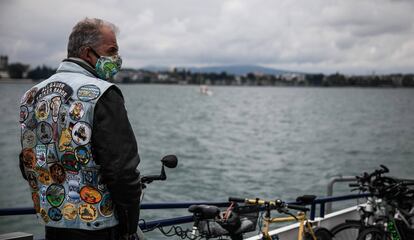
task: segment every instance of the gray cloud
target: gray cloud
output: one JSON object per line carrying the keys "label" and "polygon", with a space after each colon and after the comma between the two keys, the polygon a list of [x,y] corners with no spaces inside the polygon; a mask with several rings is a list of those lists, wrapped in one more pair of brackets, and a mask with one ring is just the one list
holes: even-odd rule
{"label": "gray cloud", "polygon": [[171,2],[166,0],[120,1],[105,0],[97,2],[76,0],[68,1],[45,0],[41,1],[7,1],[0,1],[0,54],[8,54],[11,61],[19,61],[29,63],[33,66],[44,64],[55,66],[65,57],[67,39],[73,25],[85,16],[102,18],[118,25],[121,30],[118,40],[125,67],[140,67],[148,65],[183,66],[194,66],[228,64],[257,64],[300,71],[321,72],[329,73],[338,71],[347,73],[390,72],[412,72],[414,61],[414,42],[413,17],[414,4],[410,1],[372,0],[348,0],[344,1],[312,0],[282,0],[278,1],[266,0],[218,0],[202,1],[180,0]]}

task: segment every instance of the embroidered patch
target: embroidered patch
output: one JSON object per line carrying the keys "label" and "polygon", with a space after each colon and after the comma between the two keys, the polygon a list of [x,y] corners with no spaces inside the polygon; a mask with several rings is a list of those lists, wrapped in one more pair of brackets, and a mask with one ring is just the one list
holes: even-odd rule
{"label": "embroidered patch", "polygon": [[67,180],[66,180],[68,184],[68,195],[66,198],[67,201],[72,203],[76,203],[80,202],[80,193],[79,195],[80,187],[80,177],[77,175],[68,175]]}
{"label": "embroidered patch", "polygon": [[32,195],[33,205],[36,213],[39,213],[40,211],[40,198],[38,193],[37,192],[33,192]]}
{"label": "embroidered patch", "polygon": [[26,174],[27,180],[32,190],[37,191],[39,190],[38,186],[37,175],[34,171],[27,171],[25,172]]}
{"label": "embroidered patch", "polygon": [[64,168],[61,164],[57,163],[55,163],[49,167],[51,177],[55,183],[57,183],[61,184],[65,181],[66,175]]}
{"label": "embroidered patch", "polygon": [[70,172],[70,173],[77,174],[80,168],[80,166],[74,154],[74,152],[70,151],[68,151],[64,153],[61,158],[62,163],[65,169]]}
{"label": "embroidered patch", "polygon": [[99,206],[99,211],[101,215],[105,217],[109,217],[112,216],[113,212],[113,202],[109,194],[105,194],[102,198],[101,202]]}
{"label": "embroidered patch", "polygon": [[93,186],[97,185],[98,181],[98,171],[96,169],[92,168],[83,168],[82,172],[83,178],[83,184],[86,185],[93,185]]}
{"label": "embroidered patch", "polygon": [[66,198],[68,202],[75,203],[79,203],[80,201],[80,193],[79,195],[80,189],[80,178],[78,175],[74,175],[68,174],[67,177],[68,191],[67,198]]}
{"label": "embroidered patch", "polygon": [[49,186],[46,192],[46,198],[50,205],[56,207],[60,206],[63,203],[65,195],[65,190],[63,186],[61,186],[63,185],[53,184]]}
{"label": "embroidered patch", "polygon": [[98,175],[98,183],[97,187],[99,191],[100,190],[101,192],[105,192],[107,191],[107,187],[106,184],[105,185],[102,181],[102,179],[101,175]]}
{"label": "embroidered patch", "polygon": [[80,195],[81,199],[87,203],[94,204],[95,204],[101,201],[102,197],[101,193],[96,189],[90,186],[83,186],[80,191]]}
{"label": "embroidered patch", "polygon": [[57,94],[61,96],[64,100],[64,102],[67,102],[70,97],[71,97],[73,93],[73,89],[68,85],[66,83],[58,82],[50,82],[44,87],[40,89],[37,92],[35,96],[36,101],[38,101],[44,97],[51,94]]}
{"label": "embroidered patch", "polygon": [[59,151],[62,152],[67,150],[71,150],[72,149],[71,145],[72,137],[71,128],[63,128],[61,132],[61,135],[59,141]]}
{"label": "embroidered patch", "polygon": [[66,203],[63,208],[63,215],[66,220],[75,220],[77,215],[77,209],[75,205],[71,203]]}
{"label": "embroidered patch", "polygon": [[65,128],[67,121],[67,109],[63,106],[62,105],[59,111],[59,123],[61,127],[61,128]]}
{"label": "embroidered patch", "polygon": [[85,145],[88,143],[89,143],[91,136],[91,128],[88,123],[84,122],[77,122],[74,126],[72,132],[72,138],[74,142],[78,145]]}
{"label": "embroidered patch", "polygon": [[100,94],[100,90],[97,86],[93,85],[85,85],[81,87],[80,87],[77,92],[77,95],[80,100],[85,102],[96,99]]}
{"label": "embroidered patch", "polygon": [[46,162],[47,153],[47,149],[46,145],[41,145],[41,144],[36,146],[36,152],[37,166],[42,167]]}
{"label": "embroidered patch", "polygon": [[54,164],[54,163],[58,162],[58,158],[57,155],[58,157],[56,150],[55,145],[53,142],[52,144],[48,144],[47,147],[47,156],[46,160],[48,165]]}
{"label": "embroidered patch", "polygon": [[45,185],[48,185],[52,183],[52,179],[48,170],[41,168],[36,168],[35,170],[38,174],[38,181]]}
{"label": "embroidered patch", "polygon": [[62,214],[60,209],[56,207],[51,207],[53,208],[49,208],[48,213],[49,218],[54,221],[58,221],[62,219]]}
{"label": "embroidered patch", "polygon": [[53,122],[57,122],[59,116],[59,112],[61,104],[61,98],[60,96],[56,96],[51,99],[50,108],[52,111],[52,118]]}
{"label": "embroidered patch", "polygon": [[24,122],[28,117],[29,113],[29,111],[28,107],[23,105],[24,106],[20,106],[20,123]]}
{"label": "embroidered patch", "polygon": [[97,211],[96,207],[90,204],[80,204],[79,207],[78,212],[80,219],[86,222],[90,222],[95,220],[96,219],[98,214]]}
{"label": "embroidered patch", "polygon": [[49,105],[47,101],[45,100],[41,100],[36,106],[35,110],[35,114],[36,118],[40,121],[43,121],[47,119],[49,115]]}
{"label": "embroidered patch", "polygon": [[81,102],[77,101],[78,102],[74,102],[69,109],[69,115],[74,121],[78,121],[84,116],[84,112],[85,113],[83,104]]}
{"label": "embroidered patch", "polygon": [[34,87],[36,88],[33,88],[27,91],[23,96],[21,100],[21,104],[25,104],[32,105],[34,101],[36,93],[37,93],[38,88]]}
{"label": "embroidered patch", "polygon": [[47,223],[49,222],[49,218],[45,210],[46,209],[41,208],[40,211],[40,215],[44,222]]}
{"label": "embroidered patch", "polygon": [[36,156],[32,148],[24,148],[22,151],[22,156],[23,164],[26,168],[33,169],[35,167],[36,161]]}
{"label": "embroidered patch", "polygon": [[79,163],[83,164],[81,165],[86,165],[89,161],[91,157],[91,153],[89,149],[85,146],[77,146],[79,147],[75,148],[75,156]]}
{"label": "embroidered patch", "polygon": [[47,186],[42,185],[40,188],[40,197],[42,205],[46,204],[47,201],[46,196]]}
{"label": "embroidered patch", "polygon": [[34,113],[32,112],[30,112],[28,118],[25,123],[26,124],[26,128],[33,130],[36,128],[37,124],[37,120]]}
{"label": "embroidered patch", "polygon": [[22,147],[25,148],[33,148],[36,144],[36,137],[34,132],[30,130],[25,130],[22,136]]}
{"label": "embroidered patch", "polygon": [[42,144],[47,144],[51,142],[52,138],[52,128],[50,124],[46,122],[40,122],[37,127],[36,132],[38,138],[40,142],[44,143]]}

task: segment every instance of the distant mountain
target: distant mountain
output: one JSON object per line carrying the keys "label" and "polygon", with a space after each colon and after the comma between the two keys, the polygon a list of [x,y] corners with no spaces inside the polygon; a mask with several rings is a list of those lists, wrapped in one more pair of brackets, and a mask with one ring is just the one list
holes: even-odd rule
{"label": "distant mountain", "polygon": [[[229,66],[223,66],[201,67],[175,67],[178,69],[185,69],[190,71],[194,73],[217,73],[226,72],[227,74],[238,75],[244,75],[250,73],[258,73],[276,75],[291,73],[300,73],[295,71],[282,70],[265,67],[253,65],[231,65]],[[166,67],[149,66],[141,69],[152,71],[165,71],[171,69]]]}

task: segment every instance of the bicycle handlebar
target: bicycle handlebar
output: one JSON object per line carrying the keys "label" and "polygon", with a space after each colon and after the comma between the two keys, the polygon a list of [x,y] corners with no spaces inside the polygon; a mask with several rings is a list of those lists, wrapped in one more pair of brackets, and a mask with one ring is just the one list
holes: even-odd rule
{"label": "bicycle handlebar", "polygon": [[270,206],[271,209],[275,209],[277,210],[287,208],[305,212],[310,210],[306,207],[305,206],[292,204],[287,204],[281,200],[279,199],[278,199],[274,201],[268,201],[257,198],[253,199],[246,199],[234,197],[229,197],[229,201],[232,202],[236,202],[249,204],[256,205],[265,205]]}

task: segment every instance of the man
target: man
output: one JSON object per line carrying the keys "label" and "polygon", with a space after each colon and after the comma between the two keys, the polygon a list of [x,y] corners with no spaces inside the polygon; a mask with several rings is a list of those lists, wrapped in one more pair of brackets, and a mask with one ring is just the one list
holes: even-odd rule
{"label": "man", "polygon": [[122,61],[118,53],[118,47],[116,38],[117,28],[112,24],[99,19],[90,19],[86,18],[75,25],[69,38],[68,47],[68,58],[61,63],[56,74],[28,90],[22,98],[20,110],[21,134],[22,151],[20,155],[20,166],[23,176],[29,183],[32,198],[37,215],[45,225],[46,239],[137,239],[137,229],[139,217],[139,204],[141,189],[137,167],[140,161],[136,140],[129,121],[120,89],[105,80],[110,80],[120,69]]}

